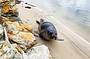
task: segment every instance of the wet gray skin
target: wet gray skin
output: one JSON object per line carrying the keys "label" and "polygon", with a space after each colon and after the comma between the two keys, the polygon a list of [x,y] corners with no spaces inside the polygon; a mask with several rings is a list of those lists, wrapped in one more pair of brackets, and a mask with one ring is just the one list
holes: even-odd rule
{"label": "wet gray skin", "polygon": [[39,23],[39,21],[35,21],[38,23],[39,35],[40,37],[46,40],[51,40],[55,39],[56,41],[57,37],[57,32],[55,27],[52,23],[48,22],[46,22],[42,19],[41,18]]}

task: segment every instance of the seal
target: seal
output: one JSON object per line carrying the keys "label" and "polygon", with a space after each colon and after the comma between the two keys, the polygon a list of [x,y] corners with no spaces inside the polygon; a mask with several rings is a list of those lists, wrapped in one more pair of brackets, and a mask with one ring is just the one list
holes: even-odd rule
{"label": "seal", "polygon": [[57,31],[54,25],[50,22],[44,21],[44,19],[40,19],[40,21],[36,21],[37,25],[38,23],[39,36],[44,39],[46,40],[50,40],[55,39],[56,41],[57,37]]}

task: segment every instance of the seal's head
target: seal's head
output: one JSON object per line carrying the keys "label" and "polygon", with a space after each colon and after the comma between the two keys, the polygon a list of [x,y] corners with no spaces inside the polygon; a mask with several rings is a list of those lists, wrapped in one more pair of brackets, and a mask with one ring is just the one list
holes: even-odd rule
{"label": "seal's head", "polygon": [[52,27],[48,27],[47,30],[46,30],[48,35],[50,39],[57,39],[57,33]]}

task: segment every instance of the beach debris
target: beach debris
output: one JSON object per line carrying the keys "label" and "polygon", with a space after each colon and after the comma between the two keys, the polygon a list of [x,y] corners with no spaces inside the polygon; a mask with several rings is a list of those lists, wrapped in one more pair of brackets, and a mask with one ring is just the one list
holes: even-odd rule
{"label": "beach debris", "polygon": [[30,6],[35,7],[37,6],[30,4],[26,2],[24,3]]}
{"label": "beach debris", "polygon": [[23,1],[19,0],[16,0],[15,3],[17,4],[19,4]]}
{"label": "beach debris", "polygon": [[25,8],[31,9],[31,7],[29,6],[25,6]]}

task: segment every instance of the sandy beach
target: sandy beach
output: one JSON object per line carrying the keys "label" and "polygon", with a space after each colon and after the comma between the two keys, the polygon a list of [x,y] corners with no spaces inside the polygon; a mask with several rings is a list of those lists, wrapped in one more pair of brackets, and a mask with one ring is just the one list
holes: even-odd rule
{"label": "sandy beach", "polygon": [[29,9],[25,8],[25,5],[24,4],[21,4],[17,5],[17,7],[19,12],[19,16],[22,21],[27,23],[32,24],[33,28],[33,30],[37,30],[37,25],[35,21],[40,19],[41,18],[47,19],[47,21],[49,21],[53,23],[56,27],[58,32],[58,36],[59,38],[63,38],[65,40],[63,41],[54,41],[48,42],[43,40],[39,38],[36,39],[40,42],[38,43],[45,44],[47,46],[48,46],[49,49],[53,59],[90,59],[87,55],[85,55],[82,51],[77,48],[73,42],[69,40],[69,38],[65,35],[64,34],[63,29],[60,29],[63,27],[59,24],[57,23],[59,22],[54,20],[56,19],[49,18],[52,16],[49,17],[45,15],[45,12],[42,12],[42,10],[36,7],[31,7],[31,9]]}

